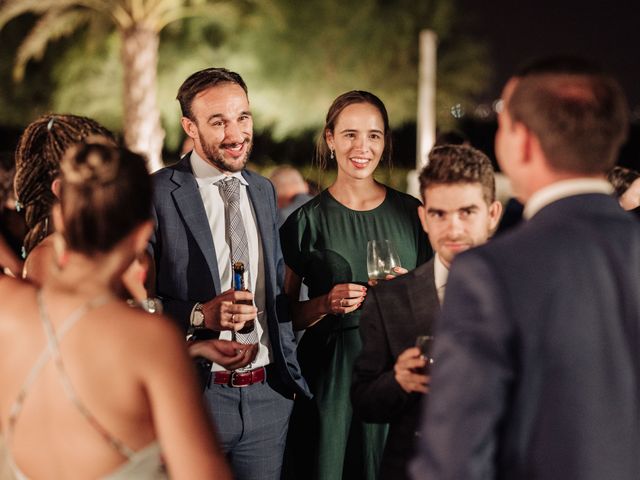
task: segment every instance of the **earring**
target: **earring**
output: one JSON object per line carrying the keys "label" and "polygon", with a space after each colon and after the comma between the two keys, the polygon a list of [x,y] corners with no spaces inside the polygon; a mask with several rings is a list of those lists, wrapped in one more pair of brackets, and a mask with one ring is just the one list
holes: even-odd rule
{"label": "earring", "polygon": [[68,253],[66,249],[66,242],[64,238],[61,233],[58,232],[53,234],[53,247],[56,267],[61,270],[67,265],[68,261]]}
{"label": "earring", "polygon": [[335,156],[334,155],[334,150],[332,149],[330,149],[330,159],[333,160],[334,160]]}

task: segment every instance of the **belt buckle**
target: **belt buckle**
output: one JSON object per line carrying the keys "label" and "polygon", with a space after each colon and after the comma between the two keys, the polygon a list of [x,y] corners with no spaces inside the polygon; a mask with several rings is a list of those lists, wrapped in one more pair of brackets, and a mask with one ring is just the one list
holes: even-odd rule
{"label": "belt buckle", "polygon": [[233,371],[231,372],[230,383],[231,387],[242,388],[246,387],[250,385],[250,383],[242,384],[236,384],[235,382],[236,376],[249,373],[250,375],[250,372],[243,372]]}

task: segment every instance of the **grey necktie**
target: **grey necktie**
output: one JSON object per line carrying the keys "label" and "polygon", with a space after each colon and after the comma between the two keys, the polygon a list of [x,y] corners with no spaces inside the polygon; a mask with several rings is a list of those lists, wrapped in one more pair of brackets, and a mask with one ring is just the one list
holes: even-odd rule
{"label": "grey necktie", "polygon": [[[238,262],[242,262],[245,267],[247,287],[251,285],[250,281],[251,275],[249,267],[249,253],[247,237],[243,220],[240,208],[240,180],[235,177],[229,177],[215,183],[219,188],[225,207],[226,240],[230,248],[231,254],[231,264]],[[234,336],[238,342],[245,343],[257,343],[258,339],[256,328],[252,332],[245,334],[235,333]]]}

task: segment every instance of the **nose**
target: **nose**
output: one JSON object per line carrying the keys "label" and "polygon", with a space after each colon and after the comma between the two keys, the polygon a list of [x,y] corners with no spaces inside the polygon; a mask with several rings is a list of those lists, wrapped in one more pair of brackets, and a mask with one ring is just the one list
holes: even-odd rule
{"label": "nose", "polygon": [[366,151],[369,147],[369,143],[367,137],[362,135],[357,135],[355,139],[354,140],[354,148],[358,149],[362,151]]}
{"label": "nose", "polygon": [[447,227],[448,234],[454,237],[463,232],[463,223],[458,215],[450,215],[449,220]]}
{"label": "nose", "polygon": [[244,140],[243,132],[237,122],[228,122],[225,128],[225,143],[242,143]]}

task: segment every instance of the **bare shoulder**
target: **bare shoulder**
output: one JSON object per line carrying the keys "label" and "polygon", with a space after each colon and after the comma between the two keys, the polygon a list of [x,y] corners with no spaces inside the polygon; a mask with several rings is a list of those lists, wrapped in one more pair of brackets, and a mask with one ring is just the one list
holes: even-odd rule
{"label": "bare shoulder", "polygon": [[23,270],[23,278],[24,278],[39,285],[42,285],[46,279],[47,274],[53,263],[53,241],[51,236],[47,237],[34,248],[31,251],[25,260]]}
{"label": "bare shoulder", "polygon": [[35,291],[35,287],[30,283],[24,280],[11,277],[10,276],[0,275],[0,295],[2,306],[0,312],[4,312],[10,309],[14,306],[25,306],[25,297],[29,297],[27,305],[32,302]]}

